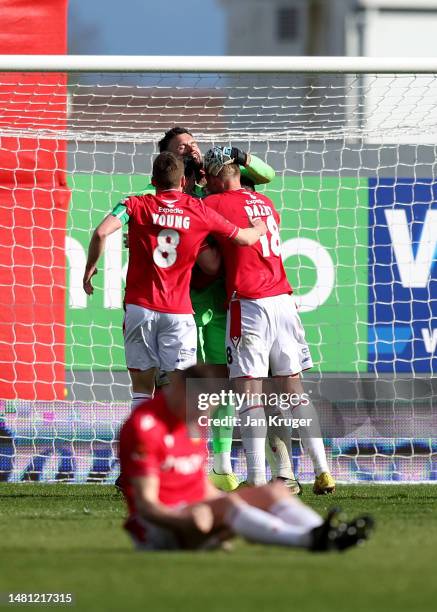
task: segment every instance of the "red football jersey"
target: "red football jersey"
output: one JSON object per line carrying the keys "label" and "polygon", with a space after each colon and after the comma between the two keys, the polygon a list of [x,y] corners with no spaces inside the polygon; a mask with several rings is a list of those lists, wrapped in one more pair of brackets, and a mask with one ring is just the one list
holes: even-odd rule
{"label": "red football jersey", "polygon": [[293,292],[287,278],[281,256],[281,246],[279,233],[280,217],[271,200],[263,195],[246,189],[238,189],[208,196],[205,200],[206,204],[241,228],[246,228],[251,226],[250,218],[260,218],[267,224],[268,232],[256,244],[250,247],[242,247],[235,243],[224,245],[221,237],[217,236],[225,266],[226,272],[225,276],[228,301],[235,292],[235,297],[253,299],[278,295]]}
{"label": "red football jersey", "polygon": [[160,481],[159,492],[159,501],[168,506],[175,506],[181,503],[195,503],[205,498],[207,447],[204,439],[190,439],[186,424],[175,416],[167,407],[165,396],[161,391],[153,400],[147,401],[134,410],[123,426],[120,433],[119,450],[123,489],[131,515],[136,513],[134,494],[130,478],[140,476],[157,475]]}
{"label": "red football jersey", "polygon": [[124,201],[129,217],[129,261],[126,284],[125,303],[134,304],[160,312],[188,314],[193,312],[189,294],[191,272],[201,245],[207,235],[213,233],[224,241],[235,236],[238,232],[238,228],[208,207],[200,200],[175,190],[168,190],[155,195],[149,194],[129,197]]}

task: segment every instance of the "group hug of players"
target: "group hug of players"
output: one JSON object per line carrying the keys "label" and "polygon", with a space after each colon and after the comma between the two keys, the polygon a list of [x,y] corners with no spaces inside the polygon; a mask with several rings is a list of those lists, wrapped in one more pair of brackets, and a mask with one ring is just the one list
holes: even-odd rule
{"label": "group hug of players", "polygon": [[[120,431],[120,482],[130,513],[125,525],[137,548],[148,550],[217,548],[236,534],[259,543],[303,547],[313,551],[342,550],[367,539],[373,523],[368,515],[349,520],[338,510],[332,510],[325,519],[295,498],[302,491],[290,465],[291,417],[318,421],[310,401],[280,407],[281,418],[270,427],[266,414],[278,410],[259,403],[265,381],[274,376],[276,388],[288,397],[299,398],[304,394],[299,374],[312,366],[311,356],[282,262],[279,232],[280,218],[271,199],[255,191],[254,185],[271,181],[275,171],[259,159],[234,147],[213,147],[204,157],[190,132],[178,126],[168,131],[159,143],[160,154],[154,159],[151,184],[142,194],[125,197],[97,227],[91,239],[84,279],[84,291],[93,294],[92,278],[107,237],[127,224],[129,257],[125,296],[124,336],[126,360],[132,383],[132,413]],[[186,410],[186,379],[220,379],[228,376],[245,399],[239,413],[241,438],[247,465],[247,480],[240,484],[231,466],[232,427],[228,423],[235,407],[222,404],[214,414],[219,425],[213,428],[213,471],[206,476],[207,450],[205,441],[193,434],[195,411]],[[322,438],[301,434],[301,441],[315,468],[314,494],[334,492],[336,485],[329,471]],[[269,485],[266,480],[266,450],[273,477]],[[164,375],[169,381],[155,393],[156,382]]]}

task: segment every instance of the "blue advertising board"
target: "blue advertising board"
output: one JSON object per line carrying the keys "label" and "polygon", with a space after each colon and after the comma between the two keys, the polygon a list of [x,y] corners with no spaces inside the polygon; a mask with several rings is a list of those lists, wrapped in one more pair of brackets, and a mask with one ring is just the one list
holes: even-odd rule
{"label": "blue advertising board", "polygon": [[395,178],[371,179],[369,181],[369,338],[368,356],[369,372],[432,373],[437,372],[437,265],[436,258],[437,236],[437,182],[431,179]]}

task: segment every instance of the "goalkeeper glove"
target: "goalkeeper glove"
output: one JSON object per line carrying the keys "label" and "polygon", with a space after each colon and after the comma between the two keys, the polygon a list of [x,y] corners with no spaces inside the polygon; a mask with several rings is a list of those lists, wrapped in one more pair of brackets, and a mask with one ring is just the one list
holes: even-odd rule
{"label": "goalkeeper glove", "polygon": [[247,153],[246,153],[238,148],[230,146],[231,147],[223,147],[223,153],[233,159],[234,163],[240,166],[245,166],[247,162]]}

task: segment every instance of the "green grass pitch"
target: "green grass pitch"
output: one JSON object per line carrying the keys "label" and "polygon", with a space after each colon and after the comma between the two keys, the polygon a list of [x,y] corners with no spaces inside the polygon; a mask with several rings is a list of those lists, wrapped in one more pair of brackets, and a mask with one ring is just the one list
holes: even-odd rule
{"label": "green grass pitch", "polygon": [[2,484],[0,488],[0,593],[10,592],[72,592],[75,599],[73,610],[123,610],[197,612],[293,611],[298,612],[380,612],[424,612],[436,609],[437,507],[437,487],[430,485],[393,486],[373,485],[339,487],[335,496],[316,498],[306,486],[303,500],[322,513],[336,503],[352,514],[367,512],[375,515],[377,526],[373,539],[364,547],[341,554],[315,555],[305,551],[250,545],[237,540],[233,553],[135,553],[120,527],[125,511],[123,501],[111,486],[84,485]]}

